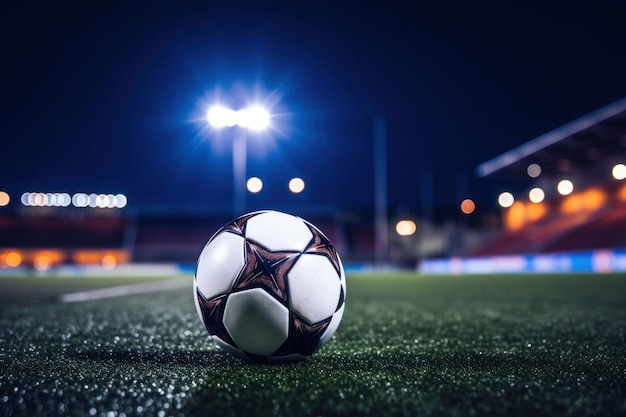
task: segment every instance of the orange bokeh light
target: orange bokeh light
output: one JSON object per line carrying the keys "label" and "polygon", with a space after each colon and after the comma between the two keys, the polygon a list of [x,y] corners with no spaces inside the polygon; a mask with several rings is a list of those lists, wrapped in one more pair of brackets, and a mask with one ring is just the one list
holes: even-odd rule
{"label": "orange bokeh light", "polygon": [[111,267],[130,262],[130,256],[128,252],[124,250],[106,249],[108,250],[93,250],[85,249],[73,252],[72,258],[75,263],[83,265],[88,264],[96,265],[98,264]]}
{"label": "orange bokeh light", "polygon": [[521,202],[517,201],[506,211],[505,218],[505,223],[506,227],[510,230],[517,230],[521,228],[526,222],[526,210],[525,205]]}
{"label": "orange bokeh light", "polygon": [[117,265],[117,259],[112,255],[104,255],[101,262],[104,269],[114,269]]}
{"label": "orange bokeh light", "polygon": [[51,259],[47,256],[43,255],[45,256],[38,256],[34,259],[33,264],[36,270],[40,271],[44,271],[50,268],[51,264],[52,264]]}
{"label": "orange bokeh light", "polygon": [[568,214],[579,212],[583,210],[585,205],[584,198],[579,194],[574,194],[564,199],[561,205],[561,212]]}
{"label": "orange bokeh light", "polygon": [[0,206],[4,206],[8,205],[10,201],[10,197],[9,194],[3,191],[0,191]]}
{"label": "orange bokeh light", "polygon": [[396,231],[398,235],[403,236],[410,236],[414,234],[416,230],[416,225],[414,221],[410,220],[401,220],[397,222],[396,227]]}
{"label": "orange bokeh light", "polygon": [[606,195],[604,191],[596,188],[586,190],[583,194],[584,205],[586,210],[593,211],[598,209],[603,206],[606,199]]}
{"label": "orange bokeh light", "polygon": [[4,257],[4,263],[9,267],[15,267],[19,266],[22,262],[22,255],[17,252],[8,252]]}
{"label": "orange bokeh light", "polygon": [[467,199],[463,200],[460,207],[462,212],[465,214],[470,214],[474,212],[476,207],[474,202],[470,199]]}
{"label": "orange bokeh light", "polygon": [[541,203],[535,203],[533,204],[529,204],[526,208],[526,216],[527,220],[532,221],[536,221],[544,217],[548,210],[545,204]]}
{"label": "orange bokeh light", "polygon": [[619,192],[618,196],[620,200],[625,201],[626,201],[626,183],[624,186],[623,185],[619,191]]}

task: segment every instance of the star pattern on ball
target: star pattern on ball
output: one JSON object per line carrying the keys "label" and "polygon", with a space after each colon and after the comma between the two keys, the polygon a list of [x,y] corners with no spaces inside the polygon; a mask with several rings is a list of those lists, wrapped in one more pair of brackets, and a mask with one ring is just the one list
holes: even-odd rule
{"label": "star pattern on ball", "polygon": [[246,244],[246,261],[244,269],[234,287],[236,290],[240,290],[259,287],[264,289],[285,305],[288,306],[287,274],[294,265],[300,255],[300,252],[278,251],[271,251],[247,239]]}
{"label": "star pattern on ball", "polygon": [[247,221],[251,218],[257,215],[259,213],[252,213],[238,218],[225,226],[223,228],[224,231],[228,231],[234,233],[243,237],[245,237],[245,229]]}
{"label": "star pattern on ball", "polygon": [[196,295],[201,308],[204,323],[206,328],[210,335],[218,337],[228,343],[234,345],[235,343],[226,329],[221,319],[223,317],[226,301],[226,296],[222,296],[209,300],[206,299],[198,289]]}
{"label": "star pattern on ball", "polygon": [[310,254],[317,254],[325,256],[331,263],[339,275],[341,274],[340,269],[340,263],[337,252],[333,245],[329,241],[320,231],[308,224],[307,225],[313,236],[310,242],[305,249],[303,253]]}
{"label": "star pattern on ball", "polygon": [[273,354],[278,356],[287,354],[298,353],[307,356],[316,351],[320,340],[323,334],[327,328],[331,320],[330,318],[322,322],[311,325],[308,324],[293,314],[290,323],[290,338]]}

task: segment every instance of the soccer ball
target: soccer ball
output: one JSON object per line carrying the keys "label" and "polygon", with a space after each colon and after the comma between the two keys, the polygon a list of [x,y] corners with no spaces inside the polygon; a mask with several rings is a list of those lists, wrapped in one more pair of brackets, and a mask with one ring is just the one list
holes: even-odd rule
{"label": "soccer ball", "polygon": [[196,310],[215,344],[234,356],[256,362],[290,362],[306,359],[327,342],[336,331],[343,315],[346,290],[345,275],[341,261],[334,247],[322,232],[310,223],[298,217],[277,211],[259,211],[244,215],[224,226],[212,236],[202,251],[197,264],[193,288]]}

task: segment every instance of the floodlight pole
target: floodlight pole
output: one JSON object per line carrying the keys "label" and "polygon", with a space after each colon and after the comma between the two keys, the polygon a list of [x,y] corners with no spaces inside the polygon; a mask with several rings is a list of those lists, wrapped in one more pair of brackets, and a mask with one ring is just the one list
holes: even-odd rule
{"label": "floodlight pole", "polygon": [[383,115],[378,114],[373,117],[374,165],[374,184],[375,228],[375,258],[377,266],[382,266],[387,262],[388,246],[388,220],[387,197],[387,155],[386,120]]}
{"label": "floodlight pole", "polygon": [[207,113],[207,119],[210,125],[216,128],[234,127],[232,136],[233,190],[233,213],[236,218],[245,213],[246,207],[246,175],[247,153],[247,134],[246,129],[261,130],[269,126],[270,117],[266,110],[258,106],[251,107],[237,111],[217,105],[210,108]]}
{"label": "floodlight pole", "polygon": [[233,205],[234,217],[238,217],[245,214],[246,204],[246,175],[247,153],[246,133],[244,128],[235,127],[232,144],[233,144],[232,154],[233,158]]}

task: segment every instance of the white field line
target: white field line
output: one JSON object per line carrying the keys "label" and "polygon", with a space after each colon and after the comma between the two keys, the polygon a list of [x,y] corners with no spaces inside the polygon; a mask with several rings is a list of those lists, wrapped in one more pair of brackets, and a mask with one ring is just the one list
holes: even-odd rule
{"label": "white field line", "polygon": [[60,297],[60,301],[66,303],[117,297],[135,294],[140,294],[180,288],[190,285],[191,281],[190,276],[179,276],[174,278],[166,280],[112,287],[87,291],[65,294]]}

